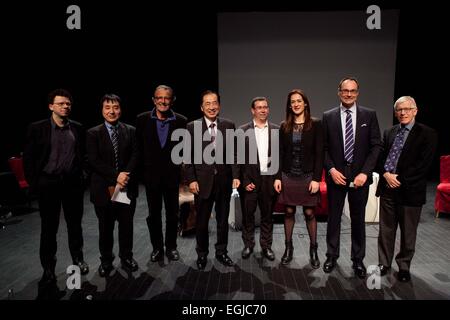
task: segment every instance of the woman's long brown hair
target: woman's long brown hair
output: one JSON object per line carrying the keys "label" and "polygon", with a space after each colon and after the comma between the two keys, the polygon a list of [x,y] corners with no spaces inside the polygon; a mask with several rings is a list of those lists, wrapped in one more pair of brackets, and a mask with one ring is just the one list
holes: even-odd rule
{"label": "woman's long brown hair", "polygon": [[312,125],[309,100],[303,90],[299,89],[293,89],[288,95],[287,99],[286,108],[286,117],[281,126],[283,131],[286,133],[292,132],[294,127],[294,118],[295,116],[291,108],[291,99],[292,95],[296,94],[300,94],[305,104],[304,111],[304,116],[305,120],[303,128],[304,131],[311,129]]}

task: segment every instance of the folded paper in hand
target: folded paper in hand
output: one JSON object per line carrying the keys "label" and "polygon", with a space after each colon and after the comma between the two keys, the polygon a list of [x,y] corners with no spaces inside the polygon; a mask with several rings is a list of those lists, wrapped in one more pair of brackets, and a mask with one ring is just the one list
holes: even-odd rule
{"label": "folded paper in hand", "polygon": [[130,204],[131,202],[131,201],[127,195],[127,192],[125,188],[125,190],[121,190],[119,185],[116,185],[114,192],[111,198],[111,201],[127,204]]}

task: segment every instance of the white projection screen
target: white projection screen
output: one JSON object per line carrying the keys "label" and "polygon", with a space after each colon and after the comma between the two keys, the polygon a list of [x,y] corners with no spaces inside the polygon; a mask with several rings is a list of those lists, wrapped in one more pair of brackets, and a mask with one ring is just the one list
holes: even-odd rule
{"label": "white projection screen", "polygon": [[279,123],[284,119],[287,94],[294,88],[299,88],[305,91],[310,101],[312,116],[321,118],[323,112],[339,104],[337,89],[340,79],[346,76],[355,76],[360,82],[359,104],[376,109],[381,131],[392,125],[393,113],[394,92],[398,23],[398,10],[381,10],[381,29],[368,30],[366,22],[370,15],[363,11],[284,12],[250,12],[218,13],[218,22],[219,91],[221,95],[222,116],[233,119],[238,127],[251,119],[250,107],[251,99],[256,96],[266,96],[269,100],[272,122]]}

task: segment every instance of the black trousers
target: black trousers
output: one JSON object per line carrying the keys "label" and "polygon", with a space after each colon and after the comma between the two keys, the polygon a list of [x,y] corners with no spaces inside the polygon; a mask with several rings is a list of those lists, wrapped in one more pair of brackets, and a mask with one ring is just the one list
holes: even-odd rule
{"label": "black trousers", "polygon": [[132,253],[133,241],[133,220],[136,204],[136,200],[132,199],[130,205],[115,202],[111,202],[106,206],[95,206],[95,210],[99,224],[99,246],[101,257],[100,257],[102,264],[112,264],[114,257],[113,250],[115,221],[118,221],[119,253],[119,257],[122,259],[131,259],[133,255]]}
{"label": "black trousers", "polygon": [[[274,200],[272,195],[273,193],[273,176],[263,175],[261,177],[261,185],[256,187],[254,191],[251,192],[243,191],[243,198],[241,203],[243,224],[242,237],[244,244],[244,246],[252,248],[255,246],[255,239],[254,235],[255,231],[255,212],[258,205],[261,213],[260,234],[260,245],[262,249],[271,248],[273,236],[273,226],[272,215]],[[245,191],[245,186],[243,186],[243,187]]]}
{"label": "black trousers", "polygon": [[[162,181],[160,185],[156,187],[146,184],[146,193],[149,210],[149,215],[147,218],[147,223],[149,230],[151,242],[154,250],[159,249],[163,249],[165,244],[167,250],[177,249],[176,239],[177,241],[178,216],[179,206],[179,187],[177,184],[175,187],[165,183]],[[163,239],[162,222],[162,201],[164,198],[164,204],[166,220],[165,243]]]}
{"label": "black trousers", "polygon": [[347,193],[349,202],[351,225],[351,259],[355,262],[362,262],[365,256],[366,243],[365,222],[365,209],[367,202],[369,190],[369,186],[361,187],[356,189],[345,186],[339,186],[333,183],[327,184],[328,206],[328,215],[327,234],[326,238],[327,242],[327,257],[333,257],[337,259],[339,257],[340,245],[341,219],[345,200]]}
{"label": "black trousers", "polygon": [[84,192],[80,176],[62,175],[52,175],[42,174],[39,179],[38,186],[38,198],[41,220],[40,255],[41,264],[44,269],[54,269],[56,262],[57,243],[56,238],[59,226],[60,212],[62,206],[67,226],[68,239],[70,252],[73,262],[84,260],[82,251],[83,245],[82,229],[83,201]]}
{"label": "black trousers", "polygon": [[380,197],[380,211],[379,234],[378,243],[379,263],[387,266],[391,266],[394,254],[396,234],[398,226],[400,227],[400,249],[395,258],[400,270],[409,270],[411,262],[415,252],[416,236],[422,208],[421,206],[406,206],[399,204],[395,190]]}
{"label": "black trousers", "polygon": [[215,175],[212,179],[214,179],[213,186],[210,196],[205,199],[195,195],[195,203],[197,208],[196,227],[196,238],[197,244],[196,249],[198,256],[207,256],[209,252],[209,242],[208,225],[214,203],[215,204],[215,208],[217,227],[217,240],[215,247],[216,255],[227,254],[228,234],[228,220],[231,195],[231,186],[224,188],[223,183],[219,183],[218,179],[225,179],[219,175]]}

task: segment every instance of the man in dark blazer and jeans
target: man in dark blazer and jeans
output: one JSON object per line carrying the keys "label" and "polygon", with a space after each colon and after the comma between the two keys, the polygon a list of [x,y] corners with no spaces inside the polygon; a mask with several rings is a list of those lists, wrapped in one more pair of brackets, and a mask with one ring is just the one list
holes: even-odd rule
{"label": "man in dark blazer and jeans", "polygon": [[56,237],[59,225],[60,211],[62,206],[67,226],[69,248],[73,263],[79,267],[82,275],[89,273],[89,268],[84,259],[82,250],[83,246],[82,226],[84,183],[84,170],[86,165],[85,150],[85,132],[83,126],[79,123],[69,119],[73,101],[71,94],[65,89],[56,89],[48,94],[48,106],[51,111],[51,118],[32,123],[29,127],[23,156],[25,176],[30,185],[30,193],[37,193],[41,220],[40,259],[44,272],[39,284],[39,296],[53,295],[57,289],[55,272],[57,245]]}
{"label": "man in dark blazer and jeans", "polygon": [[356,103],[359,92],[359,84],[355,78],[349,77],[341,80],[338,89],[338,95],[341,102],[340,106],[325,112],[323,116],[325,155],[325,169],[328,174],[326,180],[329,205],[329,211],[327,229],[327,259],[323,267],[325,273],[330,273],[335,267],[339,256],[340,242],[341,218],[347,193],[350,208],[351,228],[351,257],[355,274],[360,278],[364,278],[366,274],[366,269],[363,263],[366,245],[365,232],[365,209],[368,197],[369,186],[372,182],[372,173],[376,165],[381,146],[379,125],[375,111],[361,106]]}
{"label": "man in dark blazer and jeans", "polygon": [[[151,110],[138,115],[136,125],[136,131],[144,182],[149,210],[149,215],[147,219],[151,242],[153,249],[150,258],[153,263],[164,259],[164,245],[165,245],[167,259],[175,261],[180,257],[177,248],[177,237],[179,202],[179,189],[181,169],[181,165],[174,163],[171,158],[171,152],[177,142],[171,140],[172,133],[177,129],[186,129],[187,118],[173,111],[172,106],[175,100],[172,88],[161,84],[155,89],[153,100],[155,107]],[[165,239],[163,239],[162,224],[162,202],[164,198],[166,220]]]}
{"label": "man in dark blazer and jeans", "polygon": [[[138,192],[136,169],[138,161],[138,150],[134,127],[119,121],[122,111],[120,97],[114,94],[105,94],[101,100],[104,123],[87,130],[87,152],[89,164],[91,171],[90,200],[94,205],[99,224],[99,243],[101,263],[98,270],[100,277],[106,277],[113,269],[113,262],[114,258],[113,249],[115,220],[118,220],[119,236],[119,256],[121,260],[122,267],[131,272],[138,270],[137,262],[132,258],[133,234],[133,220]],[[131,203],[124,203],[111,201],[111,196],[116,188],[125,191]]]}
{"label": "man in dark blazer and jeans", "polygon": [[383,149],[377,170],[381,175],[376,194],[380,196],[380,223],[378,244],[380,274],[384,275],[389,271],[393,259],[397,227],[400,226],[401,237],[399,253],[395,257],[399,270],[397,277],[400,282],[408,282],[410,278],[410,265],[414,254],[418,223],[419,223],[422,206],[426,201],[426,195],[427,175],[436,151],[437,143],[437,134],[434,130],[414,120],[418,111],[415,100],[409,96],[403,96],[397,100],[394,106],[395,115],[400,123],[386,130],[383,137]]}

